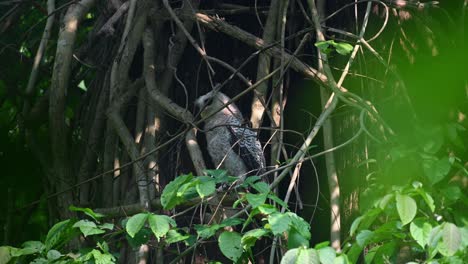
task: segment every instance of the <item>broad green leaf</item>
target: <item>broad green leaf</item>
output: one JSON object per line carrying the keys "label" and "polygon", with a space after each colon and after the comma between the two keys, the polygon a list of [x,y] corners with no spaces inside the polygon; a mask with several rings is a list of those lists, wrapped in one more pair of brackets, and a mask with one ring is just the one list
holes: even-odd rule
{"label": "broad green leaf", "polygon": [[337,52],[341,55],[346,55],[350,53],[353,49],[353,46],[347,43],[338,42],[340,43],[336,43],[335,47]]}
{"label": "broad green leaf", "polygon": [[347,255],[339,255],[341,256],[337,256],[334,261],[334,264],[349,264],[351,263],[348,258]]}
{"label": "broad green leaf", "polygon": [[160,215],[150,214],[148,217],[148,222],[151,229],[156,238],[158,239],[166,235],[170,228],[170,222],[168,219],[169,217],[164,215]]}
{"label": "broad green leaf", "polygon": [[417,207],[416,203],[413,198],[407,195],[403,194],[396,194],[396,200],[397,210],[403,225],[405,225],[411,222],[415,216],[417,212]]}
{"label": "broad green leaf", "polygon": [[426,176],[432,185],[438,182],[444,178],[449,172],[451,168],[451,164],[448,157],[447,157],[437,160],[429,159],[423,161],[423,169]]}
{"label": "broad green leaf", "polygon": [[321,263],[324,264],[334,264],[334,263],[336,256],[336,252],[333,248],[329,247],[325,247],[317,250],[319,257]]}
{"label": "broad green leaf", "polygon": [[148,228],[143,228],[138,232],[136,233],[134,237],[130,237],[127,233],[126,238],[130,246],[135,249],[136,248],[137,248],[143,244],[146,244],[149,240],[152,234],[152,231]]}
{"label": "broad green leaf", "polygon": [[70,207],[69,205],[69,210],[73,211],[82,212],[90,217],[97,222],[99,222],[99,219],[105,216],[105,215],[98,213],[94,212],[92,209],[88,208],[74,207],[76,206],[71,205]]}
{"label": "broad green leaf", "polygon": [[45,245],[42,242],[38,241],[27,241],[22,244],[23,249],[24,248],[33,248],[38,251],[36,252],[41,252],[45,249]]}
{"label": "broad green leaf", "polygon": [[110,223],[104,223],[100,225],[98,225],[99,228],[104,229],[112,230],[114,228],[114,224]]}
{"label": "broad green leaf", "polygon": [[129,235],[129,236],[133,238],[136,234],[137,233],[141,230],[145,223],[148,217],[148,213],[140,213],[138,214],[137,214],[128,219],[127,223],[125,227],[126,230]]}
{"label": "broad green leaf", "polygon": [[292,226],[289,232],[288,231],[288,236],[287,245],[288,249],[290,249],[302,247],[308,247],[309,245],[309,239],[306,238],[299,232],[293,227]]}
{"label": "broad green leaf", "polygon": [[217,224],[212,224],[214,225],[195,225],[195,229],[198,235],[199,236],[204,239],[206,239],[215,235],[217,230],[221,229],[222,228],[221,226]]}
{"label": "broad green leaf", "polygon": [[55,260],[59,259],[62,255],[59,251],[55,250],[51,249],[53,250],[48,251],[47,254],[47,259],[50,260]]}
{"label": "broad green leaf", "polygon": [[208,238],[214,236],[218,230],[227,226],[233,226],[241,224],[245,221],[244,220],[239,218],[230,218],[223,220],[221,224],[203,225],[195,225],[195,231],[196,229],[198,235],[202,238]]}
{"label": "broad green leaf", "polygon": [[251,185],[251,186],[260,193],[269,193],[270,191],[268,184],[264,182],[257,182]]}
{"label": "broad green leaf", "polygon": [[223,227],[230,226],[234,226],[244,223],[245,220],[240,218],[228,218],[224,220],[223,220],[221,224],[219,224]]}
{"label": "broad green leaf", "polygon": [[326,53],[330,52],[329,51],[330,42],[328,41],[319,41],[321,42],[316,42],[314,45],[322,51],[322,52]]}
{"label": "broad green leaf", "polygon": [[99,252],[101,251],[94,249],[91,252],[92,255],[95,261],[95,264],[106,264],[115,263],[115,259],[111,254]]}
{"label": "broad green leaf", "polygon": [[394,194],[388,194],[383,197],[383,198],[379,200],[379,204],[378,206],[381,210],[385,210],[385,209],[390,201],[394,198]]}
{"label": "broad green leaf", "polygon": [[256,208],[261,205],[265,203],[266,199],[268,194],[264,193],[266,194],[259,193],[261,194],[253,194],[249,193],[245,195],[248,202],[252,207],[252,208]]}
{"label": "broad green leaf", "polygon": [[291,222],[291,218],[287,214],[283,213],[274,213],[268,216],[268,222],[270,225],[271,230],[274,235],[280,235],[284,232],[287,231]]}
{"label": "broad green leaf", "polygon": [[432,227],[430,223],[426,220],[421,218],[419,218],[410,223],[410,231],[411,235],[420,246],[424,249],[424,248],[427,244],[430,233],[432,229]]}
{"label": "broad green leaf", "polygon": [[357,235],[356,240],[357,244],[362,248],[363,248],[369,244],[372,240],[374,238],[374,234],[372,231],[368,230],[363,230]]}
{"label": "broad green leaf", "polygon": [[434,227],[429,234],[429,239],[428,237],[427,245],[430,247],[435,248],[442,237],[442,226],[440,225],[435,227]]}
{"label": "broad green leaf", "polygon": [[[52,262],[42,257],[40,257],[35,259],[29,264],[49,264]],[[57,263],[62,263],[60,262],[54,262]],[[1,262],[0,262],[0,263],[4,264]]]}
{"label": "broad green leaf", "polygon": [[172,230],[174,229],[170,230],[169,230],[166,236],[165,242],[168,244],[170,244],[186,240],[190,238],[190,236],[188,235],[183,235],[176,230]]}
{"label": "broad green leaf", "polygon": [[80,220],[73,225],[73,227],[78,228],[79,228],[85,237],[92,235],[105,233],[105,231],[97,227],[97,226],[94,222],[87,220]]}
{"label": "broad green leaf", "polygon": [[268,204],[263,204],[258,207],[258,209],[262,214],[267,215],[277,212],[278,212],[278,210],[275,206]]}
{"label": "broad green leaf", "polygon": [[445,256],[452,256],[460,249],[461,243],[461,233],[458,227],[452,223],[445,223],[442,232],[442,241],[438,244],[438,249],[441,254]]}
{"label": "broad green leaf", "polygon": [[244,249],[247,250],[254,246],[257,240],[262,237],[268,235],[269,233],[268,231],[262,228],[257,228],[259,229],[253,229],[248,231],[243,235],[241,239],[241,243]]}
{"label": "broad green leaf", "polygon": [[285,202],[275,195],[273,194],[268,194],[268,198],[274,201],[280,205],[281,206],[287,209],[290,207],[285,203]]}
{"label": "broad green leaf", "polygon": [[17,250],[18,249],[6,246],[0,246],[0,263],[7,263],[11,260],[12,256],[11,251]]}
{"label": "broad green leaf", "polygon": [[428,206],[432,213],[433,212],[435,211],[435,206],[434,201],[432,197],[432,196],[422,189],[417,189],[416,191],[418,192]]}
{"label": "broad green leaf", "polygon": [[47,251],[53,248],[57,249],[72,239],[74,235],[78,234],[76,233],[75,233],[72,226],[74,223],[71,219],[67,219],[56,224],[50,229],[46,237],[45,243],[46,249]]}
{"label": "broad green leaf", "polygon": [[324,248],[329,247],[330,243],[330,241],[323,241],[325,242],[321,242],[315,245],[314,248],[314,249],[318,250]]}
{"label": "broad green leaf", "polygon": [[441,192],[446,199],[450,202],[452,203],[456,201],[462,197],[462,193],[459,187],[457,186],[449,186],[447,187],[442,189]]}
{"label": "broad green leaf", "polygon": [[294,248],[296,249],[292,249],[288,250],[281,260],[280,264],[299,264],[303,263],[312,264],[319,264],[320,262],[319,256],[316,250],[311,248],[307,249],[308,248]]}
{"label": "broad green leaf", "polygon": [[22,248],[18,250],[14,251],[11,251],[11,256],[16,257],[18,257],[28,255],[35,254],[39,252],[36,248],[32,248],[26,247],[27,248]]}
{"label": "broad green leaf", "polygon": [[220,249],[224,256],[233,261],[233,262],[237,262],[240,258],[242,256],[243,250],[241,243],[242,238],[241,235],[236,232],[228,232],[226,231],[222,233],[218,239],[218,244]]}
{"label": "broad green leaf", "polygon": [[198,194],[201,198],[203,198],[212,194],[216,191],[216,183],[215,179],[212,178],[207,176],[200,176],[197,178],[198,182],[196,185],[196,189]]}
{"label": "broad green leaf", "polygon": [[308,222],[307,222],[302,218],[298,216],[297,215],[297,214],[290,212],[287,213],[291,220],[291,224],[290,225],[292,229],[294,229],[300,233],[306,240],[310,240],[311,238],[310,230],[310,226]]}
{"label": "broad green leaf", "polygon": [[177,177],[172,181],[165,187],[161,196],[161,203],[164,208],[164,209],[169,210],[173,208],[177,205],[185,201],[186,200],[182,197],[178,195],[180,187],[189,182],[193,179],[193,176],[190,174],[186,175],[182,175]]}
{"label": "broad green leaf", "polygon": [[394,254],[397,248],[397,244],[396,241],[390,241],[386,243],[385,243],[379,247],[378,248],[375,253],[374,258],[375,261],[371,263],[374,263],[383,264],[388,263],[383,260],[386,260],[391,259],[391,258]]}
{"label": "broad green leaf", "polygon": [[360,216],[356,218],[351,225],[350,230],[350,236],[354,236],[355,233],[358,229],[359,225],[363,218],[363,216]]}

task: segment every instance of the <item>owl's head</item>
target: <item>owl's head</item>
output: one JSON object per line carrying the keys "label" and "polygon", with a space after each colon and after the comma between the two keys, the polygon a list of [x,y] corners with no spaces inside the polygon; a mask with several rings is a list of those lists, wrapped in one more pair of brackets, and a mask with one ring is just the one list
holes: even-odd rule
{"label": "owl's head", "polygon": [[212,116],[217,112],[227,115],[233,115],[242,120],[242,115],[241,113],[234,103],[232,103],[227,106],[223,107],[225,105],[229,102],[230,98],[223,93],[217,90],[213,90],[204,95],[203,95],[196,99],[195,104],[201,111],[201,117],[204,118]]}

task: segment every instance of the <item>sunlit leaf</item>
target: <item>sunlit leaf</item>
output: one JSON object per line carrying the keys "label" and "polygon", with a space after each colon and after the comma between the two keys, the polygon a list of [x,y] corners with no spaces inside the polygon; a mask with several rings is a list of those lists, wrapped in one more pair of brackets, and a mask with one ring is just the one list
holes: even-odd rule
{"label": "sunlit leaf", "polygon": [[126,226],[126,230],[130,237],[134,237],[136,233],[138,233],[144,225],[149,215],[147,214],[149,213],[140,213],[138,214],[137,214],[128,219]]}
{"label": "sunlit leaf", "polygon": [[417,211],[417,207],[416,203],[413,198],[407,195],[401,194],[396,194],[396,200],[397,210],[403,225],[405,225],[411,222],[415,216]]}
{"label": "sunlit leaf", "polygon": [[230,232],[226,231],[222,233],[218,239],[218,244],[220,249],[224,256],[233,261],[233,262],[237,262],[240,258],[242,256],[243,250],[241,243],[242,238],[241,235],[236,232]]}

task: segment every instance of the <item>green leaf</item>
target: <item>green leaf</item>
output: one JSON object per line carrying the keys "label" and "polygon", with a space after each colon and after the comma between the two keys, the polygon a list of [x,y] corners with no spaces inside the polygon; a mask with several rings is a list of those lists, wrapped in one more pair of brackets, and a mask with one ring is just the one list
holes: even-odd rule
{"label": "green leaf", "polygon": [[331,50],[329,49],[330,43],[330,41],[319,41],[321,42],[316,42],[314,45],[319,49],[326,54],[328,54]]}
{"label": "green leaf", "polygon": [[57,249],[72,239],[77,233],[74,232],[73,227],[72,227],[74,223],[71,219],[67,219],[56,224],[50,229],[46,237],[45,243],[46,249],[47,251],[53,248]]}
{"label": "green leaf", "polygon": [[360,216],[356,218],[351,225],[350,230],[350,236],[354,236],[354,234],[358,229],[359,225],[363,218],[363,216]]}
{"label": "green leaf", "polygon": [[62,255],[59,251],[55,250],[51,249],[53,250],[48,251],[47,254],[47,259],[50,260],[55,260],[59,259]]}
{"label": "green leaf", "polygon": [[417,207],[416,203],[413,198],[407,195],[401,194],[396,194],[396,200],[397,210],[403,225],[405,225],[411,222],[415,216],[417,211]]}
{"label": "green leaf", "polygon": [[35,254],[39,252],[36,248],[32,248],[26,247],[27,248],[22,248],[18,250],[12,251],[11,252],[11,256],[16,257],[24,256],[29,255]]}
{"label": "green leaf", "polygon": [[198,235],[199,236],[204,239],[206,239],[215,235],[217,231],[218,230],[222,228],[221,226],[217,224],[212,224],[214,225],[195,225],[195,229]]}
{"label": "green leaf", "polygon": [[378,206],[381,210],[385,210],[385,209],[390,201],[394,198],[394,194],[392,193],[393,194],[388,194],[383,197],[383,198],[379,200]]}
{"label": "green leaf", "polygon": [[224,220],[223,220],[221,224],[219,224],[223,227],[230,226],[234,226],[244,223],[245,220],[240,218],[228,218]]}
{"label": "green leaf", "polygon": [[334,261],[334,264],[349,264],[351,263],[347,256],[348,255],[339,255],[341,256],[337,256]]}
{"label": "green leaf", "polygon": [[248,202],[252,207],[252,208],[256,208],[261,205],[265,203],[268,193],[262,194],[263,193],[257,194],[253,194],[249,193],[245,195]]}
{"label": "green leaf", "polygon": [[114,228],[114,224],[110,223],[104,223],[100,225],[98,225],[99,228],[104,229],[112,230]]}
{"label": "green leaf", "polygon": [[333,248],[329,247],[325,247],[317,250],[318,252],[319,258],[321,263],[324,264],[334,264],[334,263],[336,256],[336,252]]}
{"label": "green leaf", "polygon": [[291,218],[287,214],[281,213],[274,213],[268,216],[268,222],[270,225],[271,230],[274,235],[280,235],[284,232],[287,231],[291,222]]}
{"label": "green leaf", "polygon": [[218,244],[220,249],[224,256],[233,261],[233,262],[237,262],[240,258],[242,255],[243,251],[241,243],[242,238],[241,235],[236,232],[228,232],[226,231],[222,233],[218,239]]}
{"label": "green leaf", "polygon": [[273,213],[278,212],[278,210],[275,206],[268,204],[264,204],[257,207],[260,212],[261,213],[265,215],[269,215]]}
{"label": "green leaf", "polygon": [[24,248],[32,248],[36,250],[37,252],[41,252],[45,249],[45,245],[42,242],[38,241],[27,241],[22,244],[23,249]]}
{"label": "green leaf", "polygon": [[95,264],[106,264],[115,263],[115,259],[111,254],[99,252],[101,251],[94,249],[89,253],[91,253],[95,261]]}
{"label": "green leaf", "polygon": [[18,249],[6,246],[0,246],[0,263],[7,263],[11,260],[12,256],[11,251],[17,250]]}
{"label": "green leaf", "polygon": [[274,201],[280,205],[281,206],[287,209],[289,208],[287,204],[282,200],[275,195],[273,194],[268,194],[268,198]]}
{"label": "green leaf", "polygon": [[83,234],[86,237],[90,235],[100,234],[105,233],[105,231],[97,227],[97,226],[95,223],[88,220],[80,220],[73,225],[73,227],[77,228],[81,229],[80,230]]}
{"label": "green leaf", "polygon": [[137,248],[143,244],[146,244],[149,240],[152,234],[152,231],[148,228],[142,228],[141,230],[134,235],[134,237],[130,237],[127,233],[126,238],[130,246],[135,249],[136,248]]}
{"label": "green leaf", "polygon": [[353,46],[347,43],[338,42],[335,46],[337,52],[341,55],[346,55],[350,53],[353,49]]}
{"label": "green leaf", "polygon": [[150,214],[148,217],[148,222],[153,233],[158,240],[159,242],[159,238],[160,238],[166,235],[170,228],[170,220],[173,220],[169,217],[164,215],[160,215]]}
{"label": "green leaf", "polygon": [[330,45],[330,41],[318,41],[320,42],[316,42],[314,45],[318,48],[322,50],[323,50],[329,47]]}
{"label": "green leaf", "polygon": [[462,193],[459,187],[457,186],[449,186],[440,190],[443,195],[448,201],[452,203],[455,202],[461,198],[462,194]]}
{"label": "green leaf", "polygon": [[216,191],[216,180],[210,177],[206,176],[201,176],[197,177],[198,182],[196,186],[196,191],[197,189],[198,195],[202,198],[203,198],[212,194]]}
{"label": "green leaf", "polygon": [[262,228],[257,228],[259,229],[253,229],[248,231],[242,236],[241,243],[246,251],[247,250],[248,250],[255,245],[256,241],[260,238],[269,234],[270,233],[266,230]]}
{"label": "green leaf", "polygon": [[99,219],[103,218],[105,215],[98,213],[94,212],[92,209],[88,208],[74,207],[76,206],[71,205],[70,207],[69,205],[69,210],[72,211],[82,212],[90,217],[97,222],[99,222]]}
{"label": "green leaf", "polygon": [[84,91],[85,93],[87,90],[87,88],[85,83],[84,80],[80,80],[82,81],[78,84],[78,87]]}
{"label": "green leaf", "polygon": [[438,249],[439,251],[442,255],[447,256],[452,256],[460,249],[461,243],[461,233],[458,227],[452,223],[445,223],[442,232],[442,240],[440,244],[439,242]]}
{"label": "green leaf", "polygon": [[356,240],[357,244],[362,248],[363,248],[369,244],[372,240],[374,236],[374,234],[372,231],[368,230],[363,230],[357,235]]}
{"label": "green leaf", "polygon": [[288,249],[290,249],[302,247],[308,247],[309,245],[309,239],[306,239],[298,230],[294,228],[290,228],[292,229],[288,232],[288,238],[287,245]]}
{"label": "green leaf", "polygon": [[179,193],[179,188],[184,185],[191,181],[194,177],[190,174],[186,175],[182,175],[177,177],[172,181],[165,187],[161,196],[161,203],[164,208],[164,209],[169,210],[173,208],[177,205],[185,201],[184,197],[182,197]]}
{"label": "green leaf", "polygon": [[170,230],[169,230],[166,236],[165,242],[168,244],[170,244],[186,240],[190,238],[190,236],[188,235],[183,235],[176,230],[172,230],[174,229]]}
{"label": "green leaf", "polygon": [[300,233],[306,240],[311,240],[310,227],[309,223],[302,218],[296,215],[295,213],[290,212],[288,213],[287,213],[291,220],[291,224],[290,225],[291,229],[294,229]]}
{"label": "green leaf", "polygon": [[229,176],[227,175],[227,171],[225,170],[205,170],[205,172],[206,174],[211,176],[215,178],[217,184],[218,183],[226,183],[230,182],[229,180]]}
{"label": "green leaf", "polygon": [[268,193],[270,192],[269,185],[267,183],[263,182],[257,182],[251,185],[251,186],[260,193]]}
{"label": "green leaf", "polygon": [[432,227],[430,223],[426,220],[422,218],[419,218],[410,223],[410,231],[411,235],[420,246],[424,249],[424,248],[427,244],[430,233],[432,229]]}
{"label": "green leaf", "polygon": [[330,241],[323,241],[325,242],[321,242],[315,245],[314,248],[314,249],[318,250],[324,248],[329,247],[330,243]]}
{"label": "green leaf", "polygon": [[148,213],[140,213],[133,216],[128,220],[125,228],[130,237],[134,238],[135,234],[139,232],[141,230],[145,223],[148,217]]}
{"label": "green leaf", "polygon": [[303,263],[314,264],[319,264],[320,262],[319,256],[316,250],[311,248],[307,249],[308,248],[295,248],[297,249],[292,249],[287,251],[285,255],[283,257],[280,263],[283,264],[299,264]]}
{"label": "green leaf", "polygon": [[442,237],[442,226],[440,225],[433,228],[430,233],[429,236],[427,244],[430,247],[435,248]]}
{"label": "green leaf", "polygon": [[422,189],[416,189],[417,192],[423,199],[428,206],[432,213],[433,212],[435,211],[435,206],[434,201],[432,197],[432,196]]}
{"label": "green leaf", "polygon": [[448,157],[447,157],[437,160],[431,160],[433,159],[425,160],[423,162],[423,169],[426,176],[431,184],[435,184],[436,183],[443,179],[449,172],[451,168],[451,164]]}

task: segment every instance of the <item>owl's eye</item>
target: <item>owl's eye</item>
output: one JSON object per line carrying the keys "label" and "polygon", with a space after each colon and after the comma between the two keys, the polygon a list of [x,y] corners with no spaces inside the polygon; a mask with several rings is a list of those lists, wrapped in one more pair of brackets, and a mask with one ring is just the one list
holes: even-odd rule
{"label": "owl's eye", "polygon": [[213,101],[214,97],[211,97],[207,99],[205,103],[205,106],[211,105]]}

